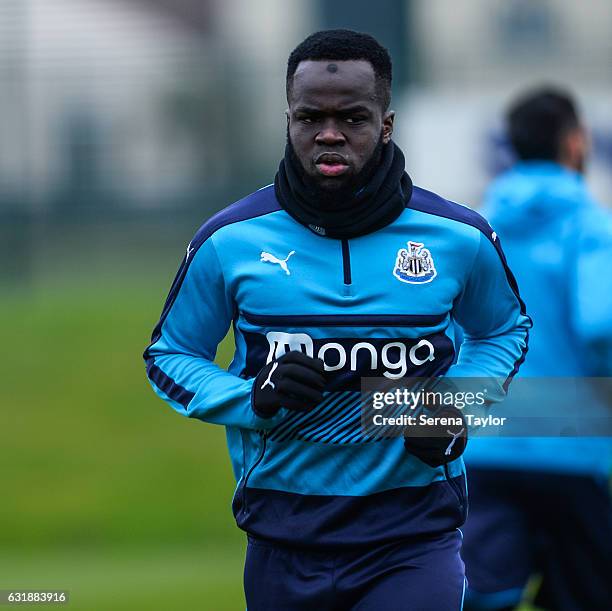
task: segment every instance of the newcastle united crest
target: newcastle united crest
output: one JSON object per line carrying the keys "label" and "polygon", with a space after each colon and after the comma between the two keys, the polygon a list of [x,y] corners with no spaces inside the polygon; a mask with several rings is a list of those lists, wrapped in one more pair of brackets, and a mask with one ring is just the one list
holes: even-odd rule
{"label": "newcastle united crest", "polygon": [[408,248],[403,248],[398,251],[393,274],[400,281],[413,284],[418,284],[430,282],[437,274],[431,254],[429,250],[425,248],[423,243],[408,241]]}

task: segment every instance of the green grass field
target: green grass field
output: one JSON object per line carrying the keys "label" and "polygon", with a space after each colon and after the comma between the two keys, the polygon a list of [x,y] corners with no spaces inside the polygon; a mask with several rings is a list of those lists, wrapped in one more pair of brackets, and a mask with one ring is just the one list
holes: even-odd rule
{"label": "green grass field", "polygon": [[[0,508],[0,588],[67,588],[71,596],[70,609],[244,609],[241,582],[244,538],[233,522],[230,505],[234,487],[223,429],[181,417],[154,395],[145,377],[141,355],[161,309],[169,279],[159,281],[48,286],[5,294],[0,307],[4,330],[3,363],[4,394],[1,431],[3,493]],[[228,348],[220,349],[220,361],[228,360]]]}
{"label": "green grass field", "polygon": [[[171,276],[127,283],[107,280],[42,285],[27,291],[15,291],[4,296],[0,308],[4,329],[4,378],[3,415],[0,436],[3,486],[0,507],[0,589],[68,589],[71,595],[69,608],[83,610],[136,610],[201,609],[215,611],[245,609],[241,578],[245,538],[233,522],[230,507],[234,486],[222,428],[183,418],[155,396],[146,380],[141,354],[159,314]],[[227,364],[230,348],[227,340],[219,350],[219,361]]]}

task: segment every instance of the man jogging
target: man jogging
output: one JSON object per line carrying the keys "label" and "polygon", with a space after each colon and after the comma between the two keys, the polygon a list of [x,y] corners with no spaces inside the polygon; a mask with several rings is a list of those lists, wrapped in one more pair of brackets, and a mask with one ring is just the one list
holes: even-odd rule
{"label": "man jogging", "polygon": [[[500,399],[525,355],[528,318],[494,232],[478,214],[413,185],[404,168],[404,156],[392,139],[394,113],[390,111],[391,61],[386,50],[369,35],[343,30],[313,33],[290,54],[287,69],[287,146],[274,182],[208,219],[191,241],[145,355],[149,379],[157,393],[181,414],[225,426],[237,484],[232,507],[238,526],[249,534],[244,586],[249,611],[332,609],[448,611],[461,608],[465,585],[458,529],[466,515],[466,485],[462,457],[466,436],[455,426],[432,438],[372,438],[361,428],[361,377],[390,378],[464,376],[500,378],[491,399]],[[233,324],[236,353],[227,373],[213,363],[217,346]],[[456,363],[451,320],[462,326],[467,339]]]}
{"label": "man jogging", "polygon": [[[483,207],[501,237],[536,324],[530,340],[530,356],[520,374],[525,377],[583,378],[612,375],[612,217],[593,202],[582,177],[589,143],[571,96],[564,91],[546,88],[528,92],[515,101],[507,114],[508,137],[518,158],[517,163],[491,185]],[[531,573],[542,576],[536,603],[539,608],[567,611],[609,609],[612,599],[612,508],[609,485],[612,462],[612,442],[609,438],[551,437],[474,439],[466,457],[470,475],[470,515],[465,527],[464,555],[469,586],[468,609],[513,609],[519,602]],[[597,394],[587,397],[580,393],[573,414],[597,407]],[[563,418],[563,409],[551,393],[550,406]],[[533,388],[548,384],[542,379],[532,381]],[[587,380],[579,385],[586,390]]]}

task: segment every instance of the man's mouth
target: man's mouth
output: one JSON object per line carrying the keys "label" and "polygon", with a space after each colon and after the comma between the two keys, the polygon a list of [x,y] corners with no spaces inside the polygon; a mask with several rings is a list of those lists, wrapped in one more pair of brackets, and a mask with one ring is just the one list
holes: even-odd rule
{"label": "man's mouth", "polygon": [[315,159],[315,166],[322,175],[330,177],[340,176],[348,171],[349,167],[348,163],[344,157],[337,153],[322,153]]}

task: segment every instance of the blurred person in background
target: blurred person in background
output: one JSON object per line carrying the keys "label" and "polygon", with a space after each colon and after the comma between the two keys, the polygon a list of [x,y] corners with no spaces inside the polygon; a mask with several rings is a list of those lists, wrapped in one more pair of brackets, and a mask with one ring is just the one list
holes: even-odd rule
{"label": "blurred person in background", "polygon": [[[589,145],[588,137],[570,94],[550,87],[526,93],[511,106],[507,116],[508,137],[519,161],[490,186],[483,211],[499,236],[535,323],[529,339],[529,356],[521,370],[522,377],[591,377],[612,375],[612,217],[592,200],[583,177]],[[612,513],[609,482],[612,453],[612,441],[608,438],[539,438],[474,439],[466,456],[470,481],[470,513],[464,529],[463,555],[469,584],[466,609],[512,609],[520,601],[530,575],[535,571],[543,577],[535,603],[545,609],[567,611],[612,609]]]}
{"label": "blurred person in background", "polygon": [[[376,439],[362,430],[361,378],[465,376],[511,379],[524,357],[529,320],[492,229],[478,213],[412,185],[401,149],[392,141],[394,113],[389,110],[392,67],[388,52],[371,36],[347,30],[329,30],[308,36],[290,55],[286,73],[287,144],[275,181],[227,208],[205,223],[190,243],[145,356],[148,376],[156,392],[181,414],[224,426],[238,484],[232,505],[238,526],[249,533],[244,581],[249,611],[331,609],[449,611],[462,608],[465,583],[458,528],[463,522],[467,505],[462,454],[466,443],[465,426],[444,425],[437,436],[417,438],[400,434]],[[217,346],[233,323],[236,351],[228,372],[213,363]],[[461,324],[470,340],[455,365],[451,318]],[[506,385],[500,384],[491,391],[501,401]],[[452,405],[449,413],[463,418]]]}

